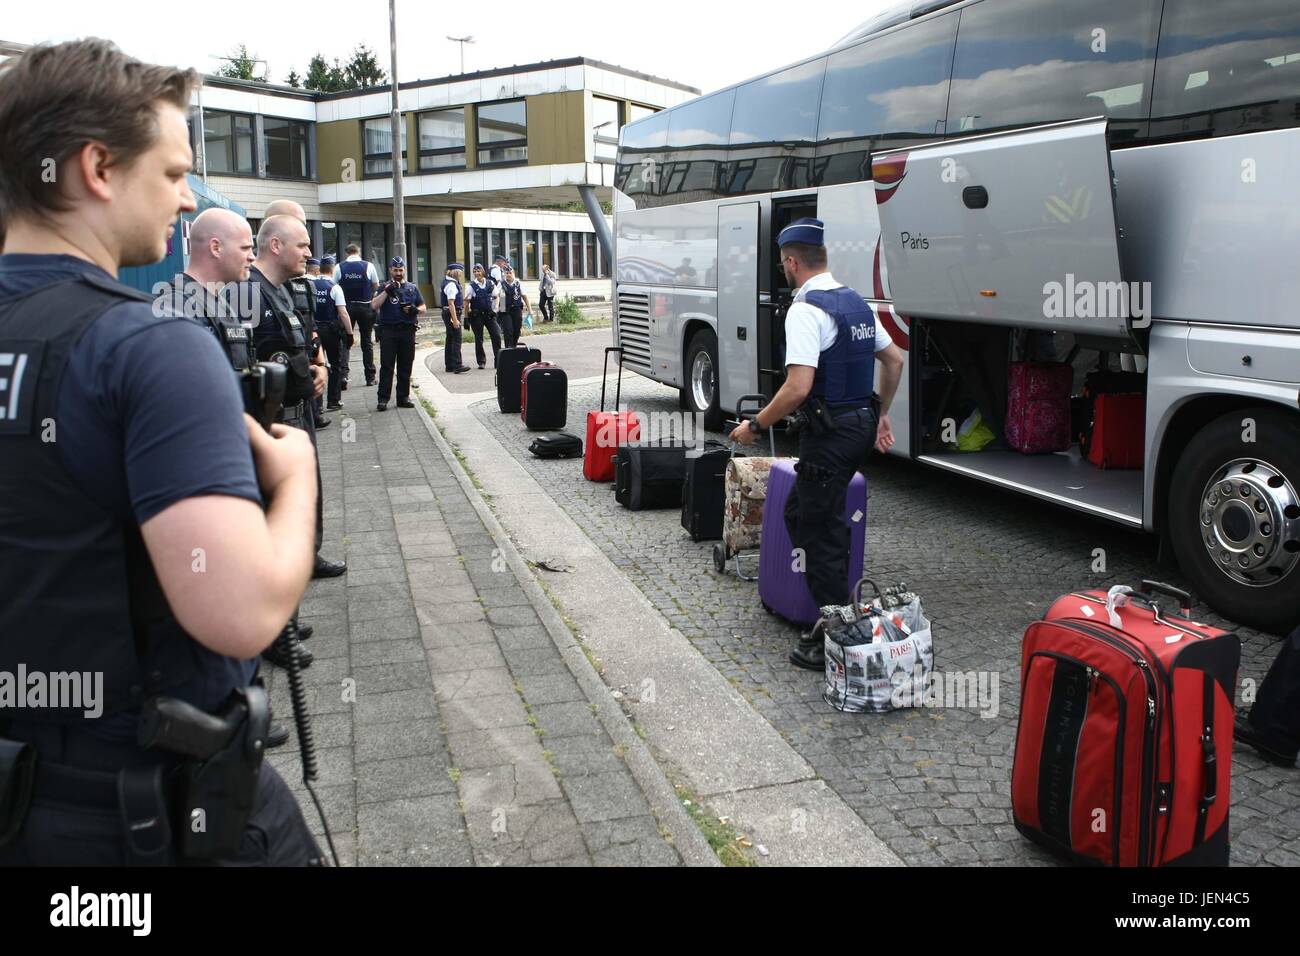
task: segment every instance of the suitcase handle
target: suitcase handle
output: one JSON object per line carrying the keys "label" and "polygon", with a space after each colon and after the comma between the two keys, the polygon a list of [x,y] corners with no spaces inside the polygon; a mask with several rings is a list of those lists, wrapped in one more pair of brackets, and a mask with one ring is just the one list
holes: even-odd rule
{"label": "suitcase handle", "polygon": [[601,412],[605,411],[608,357],[610,352],[618,352],[619,356],[616,386],[615,413],[618,411],[621,394],[621,384],[622,360],[624,349],[620,346],[605,347],[602,374]]}
{"label": "suitcase handle", "polygon": [[[728,420],[725,424],[729,426],[728,433],[740,424],[752,417],[756,417],[769,400],[766,396],[760,393],[741,395],[736,402],[736,420]],[[767,429],[769,437],[770,457],[776,457],[774,429]],[[751,413],[746,413],[743,408],[750,403],[755,404],[755,410]],[[733,442],[732,451],[734,458],[735,446]]]}
{"label": "suitcase handle", "polygon": [[[1158,581],[1143,579],[1139,588],[1140,594],[1147,595],[1159,593],[1172,597],[1179,602],[1179,607],[1185,617],[1190,617],[1194,601],[1192,596],[1189,592]],[[1158,611],[1154,602],[1151,602],[1153,607]]]}

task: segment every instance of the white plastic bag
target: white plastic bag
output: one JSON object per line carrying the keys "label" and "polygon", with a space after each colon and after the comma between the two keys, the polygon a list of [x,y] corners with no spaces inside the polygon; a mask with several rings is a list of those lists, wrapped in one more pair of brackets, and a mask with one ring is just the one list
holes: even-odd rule
{"label": "white plastic bag", "polygon": [[898,708],[923,706],[932,678],[934,658],[931,624],[924,614],[919,596],[913,597],[909,603],[888,609],[879,608],[879,601],[864,605],[859,597],[864,579],[855,589],[853,605],[822,608],[823,616],[818,625],[824,637],[825,665],[824,700],[842,712],[865,713],[886,713]]}

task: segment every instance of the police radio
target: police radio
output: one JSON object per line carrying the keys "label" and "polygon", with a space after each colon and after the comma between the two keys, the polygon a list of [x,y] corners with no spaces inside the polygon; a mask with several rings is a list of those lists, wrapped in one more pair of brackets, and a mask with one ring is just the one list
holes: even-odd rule
{"label": "police radio", "polygon": [[238,378],[246,412],[254,418],[269,433],[272,423],[278,420],[283,405],[287,382],[287,368],[277,362],[259,362],[249,369],[238,374]]}

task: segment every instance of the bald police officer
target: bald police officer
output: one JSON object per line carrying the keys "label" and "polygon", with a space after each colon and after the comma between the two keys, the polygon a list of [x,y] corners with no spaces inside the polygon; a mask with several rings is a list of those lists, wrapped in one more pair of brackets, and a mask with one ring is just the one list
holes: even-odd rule
{"label": "bald police officer", "polygon": [[[733,441],[751,445],[763,431],[797,411],[804,423],[800,436],[796,486],[787,503],[785,518],[795,547],[803,550],[808,586],[818,606],[847,604],[850,531],[843,517],[847,489],[854,473],[863,470],[872,447],[885,452],[895,443],[888,414],[903,368],[903,355],[876,320],[873,310],[859,294],[836,281],[827,267],[823,222],[807,217],[791,223],[778,236],[779,255],[786,278],[797,291],[785,319],[787,378],[780,390],[753,420],[741,424],[730,434]],[[824,667],[823,642],[805,635],[789,657],[796,666],[819,671]],[[882,366],[879,396],[875,395],[875,362]]]}

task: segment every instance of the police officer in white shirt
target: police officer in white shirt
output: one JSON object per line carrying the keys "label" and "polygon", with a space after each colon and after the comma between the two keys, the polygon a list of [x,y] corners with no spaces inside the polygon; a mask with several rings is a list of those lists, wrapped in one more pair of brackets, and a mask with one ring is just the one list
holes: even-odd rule
{"label": "police officer in white shirt", "polygon": [[[847,604],[850,599],[847,577],[851,533],[843,517],[847,489],[854,473],[863,469],[873,446],[883,453],[895,443],[888,412],[898,386],[904,361],[902,353],[875,319],[874,311],[859,294],[836,281],[828,270],[822,221],[805,217],[789,224],[777,237],[785,278],[798,290],[785,318],[787,378],[777,395],[753,419],[738,426],[731,434],[732,441],[751,445],[762,431],[798,411],[801,424],[797,483],[787,503],[785,516],[794,546],[803,550],[808,586],[818,606]],[[804,636],[789,658],[796,666],[819,671],[824,668],[823,641]],[[881,362],[879,395],[875,394],[875,361]]]}

